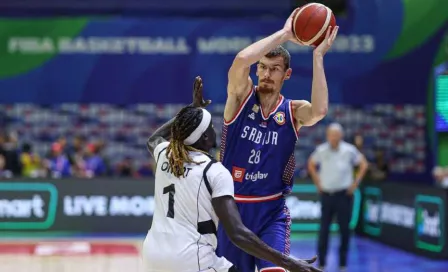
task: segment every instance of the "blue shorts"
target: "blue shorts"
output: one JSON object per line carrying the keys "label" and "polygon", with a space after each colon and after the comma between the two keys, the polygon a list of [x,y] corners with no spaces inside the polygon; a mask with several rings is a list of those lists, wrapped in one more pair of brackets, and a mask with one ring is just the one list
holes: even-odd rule
{"label": "blue shorts", "polygon": [[[254,203],[237,203],[244,225],[252,231],[269,246],[289,256],[290,250],[290,221],[289,211],[285,203],[285,198],[281,199]],[[266,261],[258,259],[248,254],[237,247],[230,241],[221,225],[218,226],[218,239],[217,256],[223,256],[232,263],[233,263],[240,272],[254,272],[256,266],[259,272],[267,271],[286,271],[276,265]]]}

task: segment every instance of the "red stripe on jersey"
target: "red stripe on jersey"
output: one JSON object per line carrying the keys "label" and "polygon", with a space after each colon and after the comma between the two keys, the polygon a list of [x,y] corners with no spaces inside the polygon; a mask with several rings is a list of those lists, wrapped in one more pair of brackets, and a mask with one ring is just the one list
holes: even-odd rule
{"label": "red stripe on jersey", "polygon": [[235,121],[238,117],[246,104],[248,101],[250,97],[253,93],[253,88],[251,88],[251,89],[243,101],[243,102],[239,107],[234,117],[230,120],[228,121],[224,119],[224,123],[225,125],[229,125]]}

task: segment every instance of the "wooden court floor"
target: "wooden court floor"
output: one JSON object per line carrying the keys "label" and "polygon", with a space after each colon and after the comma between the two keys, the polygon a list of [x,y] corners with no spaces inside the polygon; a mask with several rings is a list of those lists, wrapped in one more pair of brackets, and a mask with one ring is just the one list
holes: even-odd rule
{"label": "wooden court floor", "polygon": [[109,240],[55,241],[22,241],[18,242],[8,241],[4,241],[0,242],[0,272],[124,272],[139,272],[143,271],[139,253],[143,239],[141,240]]}
{"label": "wooden court floor", "polygon": [[[139,252],[144,238],[121,240],[115,239],[87,240],[65,241],[57,240],[56,244],[51,241],[38,241],[34,240],[17,242],[12,240],[6,241],[0,240],[0,272],[143,272]],[[353,237],[350,246],[348,272],[448,272],[448,261],[431,260],[358,237]],[[305,237],[291,241],[291,255],[303,258],[310,258],[316,251],[316,237]],[[340,272],[337,265],[339,240],[337,237],[332,237],[328,259],[329,266],[324,272]]]}

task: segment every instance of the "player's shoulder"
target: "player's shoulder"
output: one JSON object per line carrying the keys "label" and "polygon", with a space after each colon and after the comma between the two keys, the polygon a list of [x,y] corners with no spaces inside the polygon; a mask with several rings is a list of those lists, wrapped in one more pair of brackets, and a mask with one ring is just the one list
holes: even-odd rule
{"label": "player's shoulder", "polygon": [[212,166],[211,164],[210,171],[212,173],[216,173],[214,174],[223,173],[229,172],[224,166],[222,163],[213,159],[212,161],[211,159]]}
{"label": "player's shoulder", "polygon": [[157,162],[160,155],[163,151],[165,151],[169,144],[169,142],[167,141],[163,142],[162,142],[155,147],[154,150],[154,155]]}
{"label": "player's shoulder", "polygon": [[295,110],[299,108],[307,106],[311,106],[311,103],[309,101],[305,100],[297,100],[289,99],[285,98],[285,102],[290,103],[291,103],[291,106],[292,110]]}
{"label": "player's shoulder", "polygon": [[217,176],[229,176],[231,179],[231,175],[229,171],[224,166],[221,162],[215,160],[211,160],[211,165],[208,171],[207,170],[207,175],[209,178],[213,178]]}
{"label": "player's shoulder", "polygon": [[342,140],[340,144],[343,149],[348,151],[353,152],[357,151],[356,145],[355,147],[353,144],[343,141]]}

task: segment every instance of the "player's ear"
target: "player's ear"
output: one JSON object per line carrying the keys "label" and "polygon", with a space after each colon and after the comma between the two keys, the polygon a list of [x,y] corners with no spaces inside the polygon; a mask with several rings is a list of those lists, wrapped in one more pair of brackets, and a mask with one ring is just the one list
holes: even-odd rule
{"label": "player's ear", "polygon": [[289,80],[291,76],[292,72],[292,68],[288,68],[286,71],[285,76],[285,80]]}

